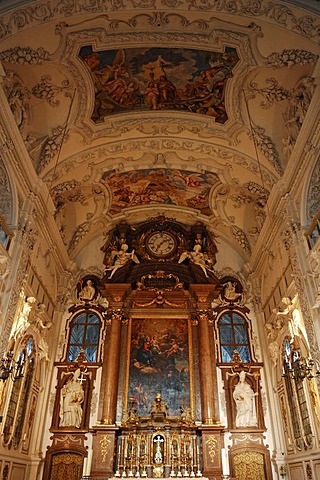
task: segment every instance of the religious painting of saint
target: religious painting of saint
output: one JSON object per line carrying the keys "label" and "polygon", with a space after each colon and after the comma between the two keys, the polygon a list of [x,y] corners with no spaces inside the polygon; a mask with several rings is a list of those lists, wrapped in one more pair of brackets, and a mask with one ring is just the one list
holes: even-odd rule
{"label": "religious painting of saint", "polygon": [[132,207],[143,204],[159,204],[176,205],[199,209],[203,215],[211,215],[212,213],[209,207],[209,193],[212,187],[219,183],[219,179],[215,173],[199,173],[188,171],[173,169],[166,169],[160,168],[126,172],[121,173],[109,172],[104,173],[102,177],[102,182],[106,184],[112,191],[112,202],[110,210],[110,214],[117,214],[124,208]]}
{"label": "religious painting of saint", "polygon": [[137,416],[149,416],[151,405],[156,395],[161,393],[161,398],[167,403],[167,415],[172,416],[179,416],[181,412],[181,405],[190,407],[190,378],[188,330],[188,320],[146,319],[133,319],[130,354],[128,398],[134,398],[137,406]]}
{"label": "religious painting of saint", "polygon": [[225,90],[227,83],[233,76],[233,70],[239,61],[236,49],[231,47],[225,47],[224,52],[215,52],[192,49],[174,48],[140,48],[96,51],[89,45],[81,48],[79,56],[91,75],[95,93],[95,102],[91,118],[96,123],[104,122],[109,115],[131,111],[173,110],[200,114],[209,116],[214,119],[216,123],[224,124],[228,118],[225,103]]}

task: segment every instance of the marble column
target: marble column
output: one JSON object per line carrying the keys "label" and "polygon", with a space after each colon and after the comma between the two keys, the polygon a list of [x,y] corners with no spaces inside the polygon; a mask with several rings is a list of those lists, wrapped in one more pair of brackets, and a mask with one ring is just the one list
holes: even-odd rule
{"label": "marble column", "polygon": [[206,425],[211,425],[217,422],[216,421],[214,398],[217,393],[214,387],[213,368],[212,349],[211,345],[214,340],[210,331],[208,322],[209,318],[208,312],[204,310],[198,313],[199,329],[199,356],[200,374],[201,396],[202,422]]}
{"label": "marble column", "polygon": [[118,383],[119,368],[120,350],[120,345],[121,323],[123,316],[123,312],[120,310],[113,310],[111,316],[111,324],[110,329],[107,333],[108,338],[105,347],[103,381],[103,399],[102,420],[102,424],[111,425],[115,423]]}

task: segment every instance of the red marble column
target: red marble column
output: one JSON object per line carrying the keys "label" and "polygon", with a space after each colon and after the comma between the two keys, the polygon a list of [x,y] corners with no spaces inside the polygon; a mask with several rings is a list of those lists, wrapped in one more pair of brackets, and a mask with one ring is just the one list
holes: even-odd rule
{"label": "red marble column", "polygon": [[214,396],[217,395],[217,390],[214,386],[213,364],[212,353],[212,349],[211,345],[213,341],[212,335],[210,334],[208,320],[208,312],[204,310],[199,312],[198,316],[199,326],[199,357],[200,374],[201,396],[202,418],[203,425],[211,425],[217,422],[216,418]]}
{"label": "red marble column", "polygon": [[119,364],[120,356],[120,345],[121,323],[123,314],[121,310],[113,310],[111,318],[111,324],[109,332],[107,333],[108,337],[104,359],[103,372],[103,380],[102,384],[104,388],[102,393],[103,397],[102,423],[106,425],[111,425],[115,423],[115,419],[118,387]]}

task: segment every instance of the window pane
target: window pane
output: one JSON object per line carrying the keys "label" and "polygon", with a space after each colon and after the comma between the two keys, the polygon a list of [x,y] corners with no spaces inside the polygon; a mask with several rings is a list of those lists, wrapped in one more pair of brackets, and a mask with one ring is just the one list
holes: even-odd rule
{"label": "window pane", "polygon": [[225,314],[220,318],[219,323],[220,324],[231,324],[232,320],[231,315],[229,314]]}
{"label": "window pane", "polygon": [[99,318],[95,315],[90,313],[88,316],[88,323],[92,323],[99,324],[100,322],[99,323]]}
{"label": "window pane", "polygon": [[240,325],[236,325],[234,326],[235,342],[237,344],[246,344],[248,343],[247,336],[247,332],[245,326]]}
{"label": "window pane", "polygon": [[236,324],[240,324],[245,325],[246,323],[244,319],[240,316],[237,314],[233,314],[232,316],[233,320],[233,323]]}
{"label": "window pane", "polygon": [[242,362],[247,363],[251,361],[250,355],[249,348],[248,346],[238,346],[237,349],[239,354],[242,361]]}
{"label": "window pane", "polygon": [[78,324],[82,323],[86,323],[86,314],[84,313],[82,314],[81,314],[74,319],[73,323],[77,323]]}
{"label": "window pane", "polygon": [[228,363],[232,361],[234,350],[237,350],[243,362],[247,363],[251,361],[250,349],[248,336],[247,323],[245,319],[238,314],[230,312],[224,314],[219,320],[220,347],[221,353],[221,361]]}
{"label": "window pane", "polygon": [[87,326],[86,337],[86,343],[92,344],[96,344],[98,343],[99,335],[99,325],[89,325]]}
{"label": "window pane", "polygon": [[72,328],[70,340],[70,344],[81,344],[83,343],[84,333],[84,325],[74,325]]}
{"label": "window pane", "polygon": [[232,343],[232,329],[230,326],[224,325],[222,326],[220,326],[220,340],[221,344],[228,344]]}
{"label": "window pane", "polygon": [[87,361],[90,362],[95,362],[97,357],[97,347],[95,346],[88,346],[84,348],[85,356]]}
{"label": "window pane", "polygon": [[84,349],[86,360],[89,362],[95,362],[97,361],[101,322],[98,316],[91,312],[83,312],[74,318],[71,323],[70,330],[70,335],[68,345],[67,361],[76,361],[81,349]]}
{"label": "window pane", "polygon": [[68,358],[67,356],[67,361],[69,361],[71,362],[76,360],[80,352],[81,348],[80,346],[70,346],[69,349]]}
{"label": "window pane", "polygon": [[229,363],[231,362],[234,350],[234,347],[232,346],[222,346],[221,350],[222,356],[222,362]]}

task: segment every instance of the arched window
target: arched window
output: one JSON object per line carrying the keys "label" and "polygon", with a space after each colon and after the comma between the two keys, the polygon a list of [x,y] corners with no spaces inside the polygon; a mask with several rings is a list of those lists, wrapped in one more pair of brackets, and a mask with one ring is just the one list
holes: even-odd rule
{"label": "arched window", "polygon": [[87,362],[97,362],[100,331],[101,323],[99,318],[94,312],[86,311],[75,316],[72,320],[70,326],[70,332],[67,353],[67,361],[74,362],[77,358],[82,348],[84,351],[85,357]]}
{"label": "arched window", "polygon": [[248,336],[248,327],[246,319],[238,313],[229,311],[222,314],[218,321],[218,325],[220,342],[220,352],[221,362],[226,363],[231,363],[235,349],[239,354],[242,362],[247,363],[252,361],[251,357],[250,346]]}
{"label": "arched window", "polygon": [[13,384],[10,399],[3,430],[4,442],[8,444],[10,441],[15,448],[19,445],[22,437],[24,422],[29,398],[31,390],[34,371],[35,356],[34,345],[32,337],[29,337],[24,348],[20,354],[18,360],[19,368],[23,375],[13,379]]}
{"label": "arched window", "polygon": [[289,340],[285,340],[285,355],[283,365],[283,372],[285,387],[286,389],[291,421],[295,442],[298,448],[302,450],[306,446],[310,446],[312,442],[312,432],[305,391],[304,382],[304,375],[301,375],[301,355],[299,351],[295,350],[291,350]]}

